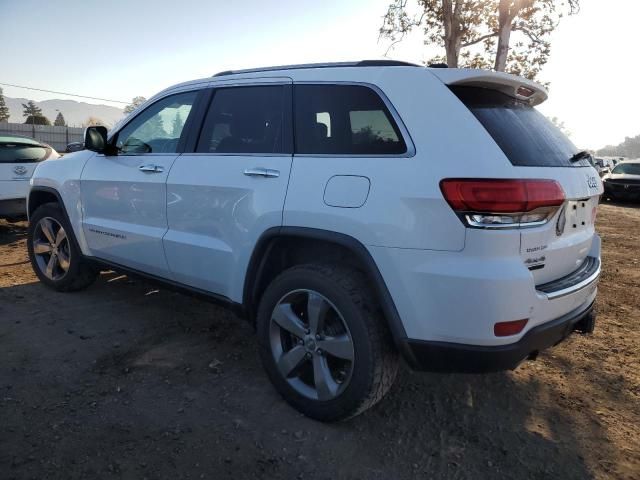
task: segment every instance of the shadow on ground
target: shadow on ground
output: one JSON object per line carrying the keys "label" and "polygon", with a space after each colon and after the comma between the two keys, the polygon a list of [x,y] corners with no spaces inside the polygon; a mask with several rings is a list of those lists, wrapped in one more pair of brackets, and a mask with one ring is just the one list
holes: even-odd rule
{"label": "shadow on ground", "polygon": [[[585,434],[579,435],[571,418],[556,401],[554,387],[531,376],[509,373],[480,376],[421,374],[403,370],[391,394],[372,410],[345,423],[324,425],[301,416],[279,398],[260,369],[252,327],[224,310],[191,297],[163,291],[113,273],[104,275],[85,292],[59,295],[34,282],[0,289],[0,393],[0,470],[5,478],[319,478],[387,479],[418,478],[544,478],[583,479],[593,477],[585,461]],[[594,438],[606,438],[595,417],[587,434]],[[604,442],[600,447],[604,456],[611,447]],[[596,416],[585,410],[583,416]]]}

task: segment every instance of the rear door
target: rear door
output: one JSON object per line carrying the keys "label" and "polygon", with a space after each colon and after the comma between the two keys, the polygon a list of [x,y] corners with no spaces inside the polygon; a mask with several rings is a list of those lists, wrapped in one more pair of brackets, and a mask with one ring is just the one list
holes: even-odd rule
{"label": "rear door", "polygon": [[591,250],[595,231],[594,225],[599,197],[602,192],[602,185],[597,172],[586,158],[577,160],[573,159],[578,150],[559,128],[526,102],[489,88],[453,86],[452,90],[476,117],[502,150],[515,169],[507,174],[516,178],[539,178],[556,180],[564,191],[567,201],[551,220],[541,225],[521,229],[521,244],[520,251],[523,261],[531,271],[538,285],[557,279],[574,271],[580,267]]}
{"label": "rear door", "polygon": [[237,301],[241,301],[244,275],[253,249],[262,233],[271,227],[281,226],[283,208],[292,159],[291,108],[291,80],[287,78],[257,79],[259,80],[222,82],[212,89],[212,99],[198,139],[194,144],[193,152],[181,155],[176,161],[167,180],[167,211],[169,228],[164,238],[164,248],[172,276],[178,282]]}
{"label": "rear door", "polygon": [[164,97],[145,109],[122,128],[112,140],[118,149],[118,154],[113,156],[96,155],[88,160],[81,177],[81,192],[83,208],[83,228],[86,239],[93,256],[159,277],[170,277],[162,244],[162,239],[167,230],[166,201],[166,179],[183,145],[185,128],[198,97],[198,91],[189,91]]}

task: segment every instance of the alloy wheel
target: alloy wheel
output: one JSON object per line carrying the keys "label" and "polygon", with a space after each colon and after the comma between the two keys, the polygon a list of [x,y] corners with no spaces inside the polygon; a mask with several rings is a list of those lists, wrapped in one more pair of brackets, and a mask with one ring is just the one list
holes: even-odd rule
{"label": "alloy wheel", "polygon": [[44,217],[38,223],[35,228],[32,242],[33,252],[37,265],[40,270],[48,279],[56,281],[62,279],[67,273],[70,266],[70,250],[69,239],[62,225],[55,219],[51,217]]}
{"label": "alloy wheel", "polygon": [[329,401],[339,396],[348,385],[352,375],[355,357],[352,337],[348,327],[341,313],[326,297],[313,290],[295,290],[282,297],[272,312],[270,324],[270,342],[271,350],[278,372],[296,392],[308,398],[321,401]]}

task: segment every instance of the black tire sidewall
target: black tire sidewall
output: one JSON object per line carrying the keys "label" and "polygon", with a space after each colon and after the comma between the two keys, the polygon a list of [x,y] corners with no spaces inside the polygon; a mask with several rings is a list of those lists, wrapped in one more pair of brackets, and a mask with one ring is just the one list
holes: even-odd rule
{"label": "black tire sidewall", "polygon": [[[366,317],[370,312],[355,302],[353,296],[334,281],[316,270],[299,268],[294,268],[281,274],[267,289],[261,300],[257,316],[257,328],[261,359],[269,377],[282,396],[295,408],[313,418],[325,421],[338,420],[347,417],[356,410],[369,393],[372,387],[375,364],[375,348],[371,341],[371,335]],[[272,312],[279,300],[288,293],[299,289],[307,289],[316,291],[328,299],[341,313],[350,331],[354,348],[354,359],[353,370],[349,384],[338,397],[329,401],[321,401],[310,399],[300,394],[280,375],[271,351],[269,336],[270,321]]]}
{"label": "black tire sidewall", "polygon": [[[27,244],[28,254],[33,270],[40,281],[46,285],[57,290],[64,291],[73,288],[76,279],[83,274],[82,269],[85,268],[82,261],[82,255],[75,239],[73,229],[59,205],[54,203],[49,203],[39,206],[30,218],[30,222],[28,227]],[[61,224],[64,229],[69,241],[70,265],[68,270],[64,277],[58,280],[49,279],[40,269],[36,261],[33,249],[33,240],[35,230],[40,220],[45,217],[51,217]]]}

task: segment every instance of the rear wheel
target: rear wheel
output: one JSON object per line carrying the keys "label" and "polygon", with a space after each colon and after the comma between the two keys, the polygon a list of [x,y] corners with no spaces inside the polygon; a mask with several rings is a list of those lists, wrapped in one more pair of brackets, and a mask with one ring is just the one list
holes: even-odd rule
{"label": "rear wheel", "polygon": [[57,203],[47,203],[37,208],[31,217],[28,232],[27,243],[29,258],[35,273],[43,283],[59,291],[71,291],[83,289],[90,285],[96,278],[98,272],[85,262],[75,240],[71,226]]}
{"label": "rear wheel", "polygon": [[332,265],[302,265],[287,270],[275,279],[262,297],[258,311],[257,325],[262,360],[269,377],[285,400],[307,416],[324,421],[341,420],[361,413],[381,399],[391,386],[397,373],[398,359],[391,343],[387,327],[362,275],[354,270]]}

